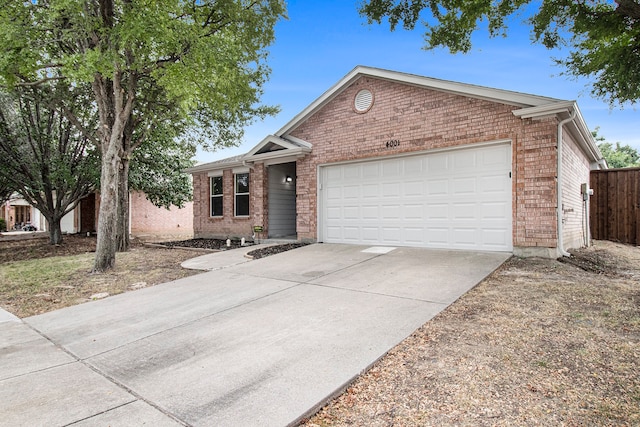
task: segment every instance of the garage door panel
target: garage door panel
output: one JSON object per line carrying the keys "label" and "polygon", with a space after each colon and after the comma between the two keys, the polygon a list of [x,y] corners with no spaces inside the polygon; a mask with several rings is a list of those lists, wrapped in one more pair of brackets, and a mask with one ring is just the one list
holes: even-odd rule
{"label": "garage door panel", "polygon": [[399,198],[401,193],[401,184],[400,182],[397,182],[393,183],[383,183],[381,189],[382,189],[381,196],[384,198]]}
{"label": "garage door panel", "polygon": [[448,227],[428,227],[425,240],[428,244],[428,246],[439,247],[449,247],[449,237],[450,231]]}
{"label": "garage door panel", "polygon": [[455,227],[452,229],[453,245],[455,247],[476,247],[478,240],[478,230],[475,228],[471,228]]}
{"label": "garage door panel", "polygon": [[380,175],[379,169],[380,167],[379,163],[375,162],[371,162],[364,164],[361,166],[362,170],[362,175],[364,179],[375,178],[379,177]]}
{"label": "garage door panel", "polygon": [[425,247],[512,251],[511,203],[511,152],[509,144],[460,149],[445,152],[377,160],[345,165],[326,166],[321,168],[320,239],[329,242],[420,246]]}
{"label": "garage door panel", "polygon": [[421,226],[417,227],[408,226],[403,228],[404,232],[404,240],[408,243],[414,245],[420,245],[424,242],[425,228]]}
{"label": "garage door panel", "polygon": [[393,244],[393,245],[401,243],[401,231],[400,227],[386,227],[384,225],[381,229],[382,239],[381,243],[388,244]]}
{"label": "garage door panel", "polygon": [[420,158],[410,158],[406,159],[403,159],[403,167],[404,177],[414,177],[416,176],[421,177],[425,171],[424,159]]}
{"label": "garage door panel", "polygon": [[402,211],[400,205],[387,205],[382,207],[382,213],[381,218],[383,221],[388,220],[398,221],[401,220]]}
{"label": "garage door panel", "polygon": [[343,170],[343,171],[342,175],[345,180],[352,180],[356,179],[361,178],[361,171],[362,167],[359,165],[346,165]]}
{"label": "garage door panel", "polygon": [[342,237],[342,233],[343,227],[339,226],[327,226],[326,229],[326,233],[328,241],[334,241],[341,240],[343,236]]}
{"label": "garage door panel", "polygon": [[431,179],[427,179],[427,195],[435,196],[436,195],[445,195],[445,196],[449,194],[449,181],[441,179],[435,180]]}
{"label": "garage door panel", "polygon": [[489,147],[485,148],[482,152],[482,165],[492,167],[498,165],[508,165],[511,163],[510,158],[510,150],[505,150],[500,145],[495,147]]}
{"label": "garage door panel", "polygon": [[467,177],[463,178],[457,178],[452,180],[452,189],[451,196],[465,196],[475,194],[477,190],[476,188],[477,178],[475,177]]}
{"label": "garage door panel", "polygon": [[440,173],[441,174],[449,170],[449,156],[446,154],[434,154],[427,157],[427,173],[436,175]]}
{"label": "garage door panel", "polygon": [[502,193],[506,191],[510,191],[510,181],[505,179],[504,172],[503,174],[497,175],[483,176],[479,178],[479,187],[483,193]]}
{"label": "garage door panel", "polygon": [[327,200],[330,201],[334,201],[332,200],[338,201],[342,200],[342,189],[339,187],[330,187],[326,189],[327,193]]}
{"label": "garage door panel", "polygon": [[405,204],[403,208],[403,219],[406,220],[420,220],[420,221],[424,219],[424,208],[423,204]]}
{"label": "garage door panel", "polygon": [[494,247],[498,248],[498,250],[508,244],[507,238],[506,238],[508,230],[504,228],[498,228],[494,229],[486,228],[481,230],[482,234],[482,239],[483,245],[488,246]]}
{"label": "garage door panel", "polygon": [[338,220],[342,219],[342,208],[340,207],[330,207],[326,209],[327,213],[327,219],[330,220]]}
{"label": "garage door panel", "polygon": [[425,216],[426,220],[447,220],[449,217],[449,207],[448,203],[441,204],[437,204],[427,203],[426,210],[426,214]]}
{"label": "garage door panel", "polygon": [[356,220],[360,218],[361,217],[360,212],[360,208],[357,206],[345,206],[343,209],[343,218],[349,220],[347,219],[352,219]]}
{"label": "garage door panel", "polygon": [[365,220],[376,220],[378,219],[380,215],[379,210],[379,206],[377,205],[365,205],[361,207],[362,217]]}
{"label": "garage door panel", "polygon": [[363,242],[368,242],[375,243],[379,241],[380,240],[379,233],[379,227],[371,227],[365,226],[363,227],[362,228],[362,238]]}
{"label": "garage door panel", "polygon": [[342,198],[345,199],[355,199],[360,197],[361,189],[360,190],[360,185],[347,185],[349,186],[344,186],[342,192]]}
{"label": "garage door panel", "polygon": [[454,221],[469,220],[475,220],[477,217],[477,213],[478,203],[452,203],[451,208],[451,214],[450,218]]}
{"label": "garage door panel", "polygon": [[394,159],[392,160],[382,162],[382,174],[381,174],[383,178],[390,178],[399,177],[400,175],[401,163]]}
{"label": "garage door panel", "polygon": [[362,198],[369,199],[378,199],[380,196],[380,191],[379,186],[376,182],[376,184],[364,184],[361,186],[362,194]]}
{"label": "garage door panel", "polygon": [[510,207],[507,203],[503,202],[497,202],[493,203],[482,203],[480,206],[480,219],[483,221],[488,221],[495,220],[500,221],[504,219],[504,217],[510,213]]}
{"label": "garage door panel", "polygon": [[404,197],[408,198],[413,197],[422,198],[424,194],[424,183],[423,179],[418,181],[406,181],[403,186],[403,193]]}
{"label": "garage door panel", "polygon": [[472,151],[466,151],[468,152],[451,153],[450,155],[453,159],[454,171],[459,173],[466,170],[475,169],[477,165],[477,153]]}

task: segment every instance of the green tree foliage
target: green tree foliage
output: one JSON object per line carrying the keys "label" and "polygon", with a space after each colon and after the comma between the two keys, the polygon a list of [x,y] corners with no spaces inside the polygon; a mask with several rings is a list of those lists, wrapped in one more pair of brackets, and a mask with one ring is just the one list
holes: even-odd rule
{"label": "green tree foliage", "polygon": [[567,58],[555,61],[567,69],[569,75],[590,77],[594,79],[593,94],[608,101],[611,105],[637,102],[640,98],[640,2],[633,0],[617,0],[613,2],[606,0],[583,1],[565,0],[545,0],[541,2],[533,2],[529,0],[494,0],[478,1],[456,0],[365,0],[359,11],[371,23],[380,23],[386,19],[392,31],[400,24],[406,29],[414,29],[419,20],[427,28],[424,36],[427,49],[446,47],[453,53],[471,50],[471,35],[480,27],[486,26],[491,37],[500,36],[506,37],[509,18],[516,16],[526,16],[526,23],[532,27],[532,39],[550,49],[563,46],[570,46],[570,52]]}
{"label": "green tree foliage", "polygon": [[598,143],[598,146],[603,156],[606,160],[609,168],[640,167],[640,155],[638,151],[628,145],[621,145],[620,141],[614,144],[607,142]]}
{"label": "green tree foliage", "polygon": [[133,155],[129,180],[131,188],[145,193],[148,200],[158,207],[164,207],[168,209],[172,206],[183,207],[185,203],[192,200],[192,185],[191,176],[183,171],[195,165],[194,157],[197,149],[194,144],[171,137],[170,133],[163,132],[162,128],[158,128],[156,134],[153,138],[154,144],[145,144],[135,151]]}
{"label": "green tree foliage", "polygon": [[607,162],[608,168],[640,167],[640,153],[632,147],[628,145],[622,146],[620,142],[616,142],[615,145],[609,142],[606,142],[606,138],[598,134],[599,130],[599,126],[593,131],[591,133],[599,148],[601,153]]}
{"label": "green tree foliage", "polygon": [[[21,87],[10,93],[0,94],[0,156],[2,160],[0,171],[0,181],[5,183],[41,212],[47,220],[51,245],[62,243],[61,219],[77,205],[82,198],[93,192],[98,181],[99,161],[95,148],[64,115],[59,108],[52,107],[51,99],[65,99],[69,106],[85,105],[89,91],[78,87],[69,88],[60,83],[52,87],[48,83],[38,87]],[[93,118],[91,114],[75,117],[87,125]]]}
{"label": "green tree foliage", "polygon": [[[190,125],[202,125],[199,141],[206,140],[213,146],[234,144],[240,140],[244,127],[256,119],[277,112],[276,108],[259,104],[262,88],[270,72],[266,64],[267,48],[274,40],[274,25],[285,13],[284,0],[208,0],[187,2],[178,0],[97,0],[93,1],[53,0],[24,1],[0,0],[0,83],[9,86],[36,86],[52,80],[66,80],[69,85],[90,83],[99,122],[97,133],[84,128],[85,135],[99,147],[101,155],[101,199],[94,271],[103,271],[114,267],[115,261],[119,194],[123,194],[120,173],[137,143],[127,138],[143,127],[141,134],[155,125],[134,112],[145,113],[154,103],[152,93],[160,93],[162,102],[154,107],[167,112],[166,117],[178,116]],[[77,122],[74,110],[63,108],[70,122]]]}
{"label": "green tree foliage", "polygon": [[[4,178],[4,174],[0,174],[0,207],[9,200],[14,191],[13,187],[8,180]],[[0,164],[2,164],[1,160]]]}

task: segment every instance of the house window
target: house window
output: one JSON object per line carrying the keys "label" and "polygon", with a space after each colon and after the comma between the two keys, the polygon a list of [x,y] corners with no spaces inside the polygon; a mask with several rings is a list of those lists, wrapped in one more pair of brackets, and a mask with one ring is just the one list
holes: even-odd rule
{"label": "house window", "polygon": [[219,217],[223,216],[223,176],[218,176],[216,177],[210,177],[211,202],[210,204],[211,208],[211,217]]}
{"label": "house window", "polygon": [[235,175],[235,216],[249,216],[249,173],[239,173]]}

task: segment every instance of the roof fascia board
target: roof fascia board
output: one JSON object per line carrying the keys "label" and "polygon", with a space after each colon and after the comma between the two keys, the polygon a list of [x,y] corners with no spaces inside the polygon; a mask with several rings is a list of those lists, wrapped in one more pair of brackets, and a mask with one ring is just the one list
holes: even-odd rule
{"label": "roof fascia board", "polygon": [[183,170],[187,173],[191,173],[192,174],[202,172],[206,172],[227,169],[244,165],[243,164],[243,159],[238,160],[229,162],[222,162],[218,161],[202,164]]}
{"label": "roof fascia board", "polygon": [[265,160],[276,159],[286,157],[301,157],[311,152],[311,149],[306,147],[296,147],[291,149],[281,150],[259,154],[251,156],[245,156],[243,161],[253,163],[267,161]]}
{"label": "roof fascia board", "polygon": [[267,144],[272,143],[279,145],[286,149],[298,148],[285,139],[274,135],[269,135],[262,140],[262,141],[252,148],[249,152],[244,155],[248,157],[254,155]]}
{"label": "roof fascia board", "polygon": [[538,106],[561,101],[557,99],[486,87],[437,79],[376,68],[358,66],[350,72],[294,117],[274,134],[278,136],[283,136],[292,131],[303,122],[360,77],[365,76],[407,84],[427,89],[443,91],[469,97],[478,98],[495,102],[500,102],[522,107]]}
{"label": "roof fascia board", "polygon": [[421,87],[439,90],[492,101],[499,101],[511,104],[526,106],[533,106],[540,105],[560,100],[556,99],[506,90],[450,81],[380,69],[368,68],[371,76],[410,84]]}
{"label": "roof fascia board", "polygon": [[576,105],[576,101],[559,101],[531,107],[519,109],[512,112],[515,116],[523,119],[530,118],[539,118],[551,116],[559,114],[563,112],[570,112]]}
{"label": "roof fascia board", "polygon": [[311,149],[312,148],[312,144],[306,141],[296,137],[289,135],[288,136],[287,134],[286,139],[300,146],[306,147]]}

